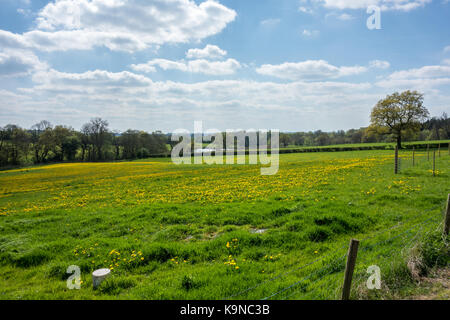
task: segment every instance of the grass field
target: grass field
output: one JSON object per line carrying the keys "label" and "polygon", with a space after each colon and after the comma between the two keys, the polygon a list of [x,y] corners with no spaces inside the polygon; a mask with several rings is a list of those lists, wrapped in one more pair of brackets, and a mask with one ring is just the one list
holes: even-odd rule
{"label": "grass field", "polygon": [[[378,143],[366,143],[344,144],[340,144],[321,146],[303,146],[289,145],[285,147],[281,147],[280,150],[292,149],[292,150],[315,149],[325,149],[334,148],[338,149],[345,148],[355,148],[355,149],[359,148],[382,147],[388,149],[395,149],[395,142],[390,143],[380,142]],[[401,145],[405,148],[410,148],[411,146],[424,145],[446,145],[450,144],[450,140],[431,140],[429,141],[417,141],[405,142]]]}
{"label": "grass field", "polygon": [[[402,276],[405,244],[413,243],[415,233],[435,229],[442,220],[442,213],[450,187],[450,157],[446,149],[436,160],[437,174],[433,177],[426,153],[416,153],[416,167],[410,164],[411,152],[402,152],[402,169],[399,175],[393,175],[393,152],[380,150],[331,153],[289,154],[280,156],[280,170],[276,176],[261,176],[258,165],[188,165],[176,166],[167,159],[131,162],[59,164],[18,169],[0,172],[0,299],[262,299],[333,299],[339,296],[348,242],[351,237],[362,239],[363,250],[359,253],[353,296],[357,298],[366,295],[362,287],[367,266],[375,264],[380,265],[386,286],[404,296],[415,287]],[[66,268],[74,264],[82,268],[82,290],[69,290],[66,286]],[[93,290],[90,274],[93,270],[104,267],[112,269],[112,277],[97,290]]]}

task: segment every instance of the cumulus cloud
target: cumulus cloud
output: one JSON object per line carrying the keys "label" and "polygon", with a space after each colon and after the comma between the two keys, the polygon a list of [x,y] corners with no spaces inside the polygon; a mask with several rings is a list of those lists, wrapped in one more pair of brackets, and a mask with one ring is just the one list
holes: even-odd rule
{"label": "cumulus cloud", "polygon": [[450,66],[444,66],[437,65],[433,66],[426,66],[419,68],[400,71],[395,72],[390,75],[389,78],[398,80],[401,79],[426,79],[435,78],[450,77]]}
{"label": "cumulus cloud", "polygon": [[164,70],[176,70],[184,72],[197,73],[208,75],[231,75],[241,68],[241,64],[234,59],[228,59],[224,61],[212,61],[204,59],[199,59],[187,61],[182,60],[176,61],[164,59],[154,59],[144,64],[130,65],[133,70],[147,73],[156,71],[156,66]]}
{"label": "cumulus cloud", "polygon": [[227,55],[227,51],[223,50],[217,46],[208,44],[202,49],[189,49],[186,53],[186,58],[191,59],[218,59],[222,58]]}
{"label": "cumulus cloud", "polygon": [[[58,123],[83,124],[89,117],[101,116],[110,120],[114,128],[126,130],[127,126],[149,130],[158,129],[169,131],[192,124],[195,119],[203,119],[209,126],[223,129],[240,127],[249,128],[255,125],[278,127],[288,130],[314,130],[318,128],[326,130],[356,127],[367,122],[367,115],[372,107],[382,96],[404,88],[413,89],[417,88],[427,94],[427,106],[434,101],[435,113],[442,112],[448,104],[450,97],[439,93],[438,86],[450,84],[450,77],[429,78],[393,79],[389,76],[373,84],[367,82],[359,83],[340,81],[313,81],[296,80],[284,83],[268,81],[236,80],[216,80],[188,83],[169,81],[153,81],[149,77],[131,72],[112,72],[97,70],[80,73],[69,73],[48,69],[34,73],[32,80],[35,85],[30,88],[19,89],[18,94],[0,90],[0,98],[11,107],[9,112],[2,115],[4,121],[12,121],[16,119],[32,119],[39,120],[43,117]],[[127,119],[123,119],[123,113],[127,114]],[[350,71],[343,68],[343,73]],[[239,118],[239,113],[246,116]],[[324,114],[328,117],[317,117]]]}
{"label": "cumulus cloud", "polygon": [[243,66],[238,61],[234,59],[221,60],[227,55],[227,51],[223,50],[217,46],[208,44],[202,49],[197,48],[189,49],[186,53],[186,58],[192,60],[179,60],[177,61],[165,59],[154,59],[142,64],[134,64],[130,67],[135,71],[149,73],[157,71],[157,67],[163,70],[176,70],[184,72],[218,76],[231,75]]}
{"label": "cumulus cloud", "polygon": [[18,42],[23,45],[45,51],[68,50],[76,49],[87,50],[97,46],[104,46],[112,50],[132,52],[167,43],[186,43],[200,40],[219,33],[236,18],[236,12],[213,0],[207,0],[197,5],[193,0],[153,0],[149,1],[139,0],[56,0],[47,4],[38,14],[36,21],[37,29],[20,35],[16,34],[1,34],[3,38]]}
{"label": "cumulus cloud", "polygon": [[[292,115],[293,111],[299,117],[307,113],[316,114],[315,108],[326,108],[332,99],[334,107],[337,102],[347,108],[350,103],[357,105],[363,99],[367,99],[367,91],[372,86],[366,83],[317,82],[311,83],[301,81],[286,83],[262,82],[247,80],[216,80],[193,83],[187,83],[168,81],[154,81],[144,76],[127,72],[116,73],[98,70],[81,73],[66,73],[50,70],[39,72],[33,77],[34,87],[19,90],[20,94],[28,99],[22,98],[14,112],[28,112],[28,117],[36,113],[29,110],[39,110],[39,116],[53,108],[53,117],[56,113],[61,117],[58,121],[66,122],[72,115],[81,114],[83,122],[91,115],[100,115],[109,119],[113,119],[127,113],[127,119],[134,121],[135,128],[149,119],[157,119],[159,128],[169,131],[176,129],[177,125],[169,115],[175,112],[184,117],[177,117],[176,121],[182,120],[187,121],[200,117],[205,120],[219,121],[228,118],[231,126],[236,123],[236,114],[242,112],[253,119],[267,115],[259,112],[264,110],[279,114],[283,110]],[[71,114],[66,117],[66,112]]]}
{"label": "cumulus cloud", "polygon": [[291,63],[288,62],[278,65],[265,64],[255,70],[260,74],[276,77],[281,79],[294,80],[315,80],[331,78],[338,78],[346,76],[355,75],[365,72],[368,68],[359,66],[341,67],[334,66],[323,60],[308,60],[303,62]]}
{"label": "cumulus cloud", "polygon": [[30,51],[26,50],[18,49],[4,49],[0,51],[0,77],[18,77],[30,75],[33,72],[46,69],[47,68],[47,64],[40,61],[36,55]]}
{"label": "cumulus cloud", "polygon": [[412,89],[434,93],[439,92],[439,87],[450,85],[450,66],[442,65],[435,65],[433,66],[424,66],[420,68],[416,68],[398,71],[391,73],[388,77],[377,82],[376,85],[385,88],[398,88],[401,90]]}
{"label": "cumulus cloud", "polygon": [[80,86],[88,88],[97,87],[95,88],[125,87],[144,87],[152,84],[152,80],[144,76],[125,71],[115,73],[102,70],[89,71],[82,73],[70,73],[60,72],[53,69],[37,72],[33,75],[32,80],[41,86],[45,86],[50,88],[63,87],[75,87]]}
{"label": "cumulus cloud", "polygon": [[28,42],[24,38],[22,35],[15,34],[11,32],[3,30],[0,30],[0,48],[22,49],[29,48],[30,46]]}

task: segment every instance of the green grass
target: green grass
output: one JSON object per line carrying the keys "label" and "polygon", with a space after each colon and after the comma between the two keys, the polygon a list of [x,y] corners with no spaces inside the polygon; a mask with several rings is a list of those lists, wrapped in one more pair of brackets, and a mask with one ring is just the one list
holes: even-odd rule
{"label": "green grass", "polygon": [[[363,147],[377,147],[394,148],[396,144],[395,142],[388,143],[384,142],[378,143],[366,143],[344,144],[340,144],[321,146],[302,146],[290,145],[285,147],[281,147],[280,150],[293,149],[297,149],[301,150],[308,149],[323,149],[334,148],[338,149],[347,148],[355,148],[355,149]],[[432,140],[428,141],[414,141],[401,143],[403,147],[406,147],[418,145],[427,145],[427,144],[431,145],[436,146],[440,144],[447,145],[450,141],[450,140]]]}
{"label": "green grass", "polygon": [[[437,228],[442,219],[441,215],[450,186],[450,157],[444,152],[436,159],[437,175],[432,177],[431,166],[424,152],[416,152],[416,166],[412,167],[410,159],[411,152],[402,151],[403,166],[399,175],[393,175],[392,152],[380,150],[331,153],[292,154],[281,155],[279,173],[274,176],[260,176],[259,166],[249,165],[174,165],[167,159],[113,163],[62,164],[19,169],[0,172],[0,299],[218,299],[230,297],[237,299],[260,299],[281,291],[272,299],[338,299],[345,262],[343,258],[350,238],[367,239],[362,241],[356,271],[353,298],[366,297],[361,287],[367,277],[365,271],[369,265],[379,265],[386,276],[386,285],[413,288],[403,265],[416,236]],[[83,284],[81,290],[69,290],[66,286],[66,270],[71,264],[81,267]],[[93,270],[113,265],[112,277],[97,290],[93,290],[90,275]]]}

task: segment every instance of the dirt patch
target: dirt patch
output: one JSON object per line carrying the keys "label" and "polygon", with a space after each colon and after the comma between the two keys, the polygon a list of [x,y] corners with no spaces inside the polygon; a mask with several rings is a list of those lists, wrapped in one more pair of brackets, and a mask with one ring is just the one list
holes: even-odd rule
{"label": "dirt patch", "polygon": [[450,268],[444,268],[436,271],[426,277],[421,277],[419,285],[423,293],[419,295],[411,297],[412,300],[450,300]]}

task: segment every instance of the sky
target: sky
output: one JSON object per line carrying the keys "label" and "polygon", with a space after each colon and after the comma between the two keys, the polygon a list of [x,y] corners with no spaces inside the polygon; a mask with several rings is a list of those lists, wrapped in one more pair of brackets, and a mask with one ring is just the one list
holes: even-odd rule
{"label": "sky", "polygon": [[[416,90],[424,94],[426,106],[433,117],[450,111],[450,0],[162,0],[0,0],[0,126],[12,123],[28,128],[42,120],[79,129],[92,118],[100,117],[109,121],[111,129],[122,131],[129,129],[171,132],[177,129],[193,130],[194,121],[203,121],[203,129],[278,129],[282,131],[331,131],[369,126],[371,108],[385,96],[397,91]],[[367,22],[376,11],[368,11],[369,5],[380,9],[380,29],[369,28]]]}

